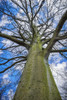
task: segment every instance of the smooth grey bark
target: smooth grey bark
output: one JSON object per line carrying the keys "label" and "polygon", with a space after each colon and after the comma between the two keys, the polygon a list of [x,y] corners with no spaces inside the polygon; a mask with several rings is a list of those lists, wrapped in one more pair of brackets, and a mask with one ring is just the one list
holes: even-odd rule
{"label": "smooth grey bark", "polygon": [[47,60],[44,60],[44,55],[42,51],[41,44],[39,43],[34,43],[29,52],[28,59],[26,64],[26,68],[25,66],[24,71],[21,77],[21,79],[18,86],[17,90],[13,99],[14,100],[61,100],[61,98],[55,83],[51,72],[49,67],[47,63],[48,62],[44,62]]}

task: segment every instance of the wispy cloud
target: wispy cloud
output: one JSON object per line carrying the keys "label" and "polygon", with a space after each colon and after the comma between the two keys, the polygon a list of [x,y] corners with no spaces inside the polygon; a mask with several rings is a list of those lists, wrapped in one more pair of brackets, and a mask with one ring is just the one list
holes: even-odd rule
{"label": "wispy cloud", "polygon": [[2,27],[11,22],[9,20],[8,22],[7,16],[3,15],[0,22],[0,27]]}

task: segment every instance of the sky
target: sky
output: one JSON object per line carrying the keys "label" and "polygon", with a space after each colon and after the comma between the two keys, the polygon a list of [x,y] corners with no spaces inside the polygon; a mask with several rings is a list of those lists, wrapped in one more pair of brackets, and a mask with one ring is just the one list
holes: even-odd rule
{"label": "sky", "polygon": [[[22,69],[23,72],[24,65],[22,65],[22,67],[19,66],[19,64],[17,68],[14,68],[14,67],[10,69],[11,70],[5,72],[4,74],[0,74],[0,94],[2,91],[2,95],[0,95],[1,100],[12,100],[12,98],[15,92],[18,85],[19,79],[20,81],[21,73],[21,69]],[[61,56],[61,55],[57,53],[58,54],[50,54],[49,58],[49,62],[50,66],[52,72],[58,88],[60,92],[63,99],[64,100],[66,100],[63,98],[63,94],[65,98],[66,95],[63,93],[65,90],[61,88],[65,85],[63,84],[66,84],[67,82],[66,78],[67,72],[67,65],[66,67],[67,63],[67,60]],[[9,19],[1,13],[0,14],[0,28],[1,26],[5,27],[3,26],[9,25],[9,23],[11,23]],[[1,51],[0,49],[0,57],[4,57],[5,59],[5,57],[9,58],[13,56],[11,52],[7,51]],[[8,41],[10,40],[5,40],[5,39],[0,37],[0,47],[2,47],[5,43],[5,47],[7,47],[13,42]],[[15,7],[17,6],[15,5],[12,6],[14,7],[10,10],[15,12],[13,13],[18,17],[20,17],[19,13],[17,13],[18,11],[23,12],[19,9],[18,8],[16,12],[14,8]],[[0,72],[3,68],[7,67],[2,65],[2,67],[0,67]],[[0,8],[5,8],[5,5],[0,5]],[[57,23],[55,21],[54,26],[55,27],[56,27]],[[14,62],[12,61],[7,64],[9,65]],[[3,30],[3,33],[7,33],[7,31]],[[14,26],[10,25],[9,28],[11,28]],[[10,32],[8,32],[8,34],[13,34]],[[56,19],[58,23],[58,18],[56,18]],[[49,3],[50,0],[48,0]],[[8,1],[7,4],[9,4]],[[37,0],[39,1],[41,0]],[[60,81],[61,79],[61,83]],[[2,90],[3,88],[3,92]],[[1,3],[1,0],[0,1]]]}

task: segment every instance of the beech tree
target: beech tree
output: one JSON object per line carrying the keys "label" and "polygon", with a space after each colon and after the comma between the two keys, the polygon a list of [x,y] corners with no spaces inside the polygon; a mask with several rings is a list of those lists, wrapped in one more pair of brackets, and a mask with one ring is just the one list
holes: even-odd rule
{"label": "beech tree", "polygon": [[[48,61],[48,60],[50,53],[58,53],[62,55],[63,57],[67,58],[65,54],[66,51],[67,53],[66,44],[67,32],[66,28],[67,12],[67,4],[65,1],[61,0],[38,0],[5,0],[0,2],[2,3],[0,4],[5,5],[5,8],[3,7],[0,8],[0,11],[3,15],[2,20],[5,25],[1,24],[3,23],[1,21],[0,30],[0,37],[4,38],[2,42],[3,44],[0,49],[1,51],[5,51],[8,50],[13,53],[13,57],[9,58],[5,57],[0,57],[1,59],[0,66],[2,65],[6,66],[7,63],[11,61],[13,61],[10,66],[9,63],[6,68],[3,68],[0,72],[0,74],[5,72],[12,68],[13,66],[16,67],[20,65],[21,67],[23,63],[26,63],[18,87],[13,100],[61,100],[61,98],[55,83],[49,66]],[[7,45],[6,42],[11,43],[7,46],[5,45]],[[25,50],[28,53],[26,54],[25,55]]]}

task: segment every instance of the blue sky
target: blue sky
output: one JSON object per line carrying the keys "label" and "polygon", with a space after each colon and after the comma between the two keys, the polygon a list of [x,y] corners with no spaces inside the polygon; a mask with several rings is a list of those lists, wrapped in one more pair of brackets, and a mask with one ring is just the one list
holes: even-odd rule
{"label": "blue sky", "polygon": [[[20,79],[21,73],[22,72],[18,69],[14,69],[14,67],[12,67],[10,71],[9,69],[9,73],[7,70],[5,73],[1,74],[0,75],[0,93],[2,90],[1,89],[5,89],[4,90],[1,96],[0,97],[1,100],[11,100],[9,96],[6,95],[10,93],[11,90],[13,94],[15,93],[16,89],[17,86]],[[49,62],[50,66],[54,65],[56,67],[60,66],[59,70],[64,69],[66,69],[66,62],[67,60],[60,55],[61,54],[56,54],[56,56],[52,55],[54,56],[50,55],[49,60]],[[5,59],[5,57],[9,58],[13,57],[13,54],[11,52],[4,50],[3,53],[0,54],[0,57],[4,57]],[[8,1],[7,4],[8,6],[9,4],[9,8],[12,8],[9,10],[15,12],[12,14],[17,15],[17,13],[19,10],[19,8],[18,8],[15,10],[14,6],[13,8],[11,3],[10,5]],[[11,64],[14,62],[12,61],[10,62],[5,66],[2,65],[0,68],[0,71],[4,68],[8,67],[6,66]],[[6,11],[5,7],[6,9],[4,2],[5,1],[1,1],[4,3],[1,5],[0,4],[0,9],[5,9]],[[2,47],[4,45],[2,41],[5,39],[0,37],[0,47]],[[14,27],[12,25],[8,23],[9,24],[4,24],[10,27],[8,28],[10,29]],[[0,15],[0,23],[2,20],[3,15],[1,12]],[[65,26],[64,24],[63,29],[67,27]],[[11,20],[11,18],[8,18],[6,19]],[[42,13],[40,13],[41,15],[42,17]],[[56,28],[56,24],[55,22],[55,26]],[[13,20],[12,22],[14,22]],[[63,67],[65,68],[62,68]],[[7,84],[8,83],[10,84]],[[3,99],[4,98],[6,99]]]}

